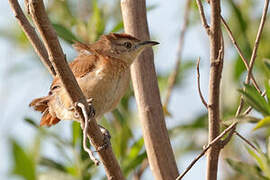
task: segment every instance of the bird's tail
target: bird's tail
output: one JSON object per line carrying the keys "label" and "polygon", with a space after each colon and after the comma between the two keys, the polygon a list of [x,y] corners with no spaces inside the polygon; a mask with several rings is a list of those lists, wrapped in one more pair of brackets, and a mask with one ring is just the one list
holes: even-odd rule
{"label": "bird's tail", "polygon": [[42,116],[40,124],[40,126],[50,126],[55,124],[59,122],[61,120],[56,117],[56,116],[51,114],[49,111],[48,103],[50,99],[50,97],[48,96],[44,96],[46,97],[37,98],[32,101],[29,105],[29,106],[34,108],[37,112],[38,111],[42,112]]}

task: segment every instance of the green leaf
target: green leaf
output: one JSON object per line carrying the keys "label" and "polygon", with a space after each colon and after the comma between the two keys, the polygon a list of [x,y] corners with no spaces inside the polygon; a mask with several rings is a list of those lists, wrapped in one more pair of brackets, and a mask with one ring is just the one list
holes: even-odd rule
{"label": "green leaf", "polygon": [[263,61],[268,70],[270,71],[270,60],[268,59],[264,59],[264,61]]}
{"label": "green leaf", "polygon": [[79,142],[80,142],[81,134],[81,130],[80,123],[74,121],[73,123],[72,121],[72,143],[73,147],[75,147],[78,141]]}
{"label": "green leaf", "polygon": [[54,24],[52,24],[54,28],[56,31],[57,35],[67,42],[68,43],[72,44],[77,41],[79,41],[77,37],[69,30],[67,28],[60,24],[52,23]]}
{"label": "green leaf", "polygon": [[98,2],[97,0],[93,0],[92,3],[92,15],[89,19],[88,22],[87,27],[89,34],[89,36],[91,41],[96,41],[100,35],[104,34],[106,22],[103,14],[101,10],[98,6]]}
{"label": "green leaf", "polygon": [[34,157],[29,154],[27,154],[23,148],[14,140],[11,140],[12,148],[13,160],[14,164],[13,166],[12,173],[18,175],[22,177],[26,180],[36,180],[36,169],[34,159]]}
{"label": "green leaf", "polygon": [[239,91],[244,97],[247,103],[259,112],[260,112],[265,116],[270,115],[270,107],[268,103],[266,102],[265,98],[260,95],[260,94],[253,86],[249,85],[245,85],[245,90],[239,90]]}
{"label": "green leaf", "polygon": [[240,57],[239,55],[235,61],[234,68],[234,76],[233,76],[235,81],[237,82],[242,74],[245,70],[245,66]]}
{"label": "green leaf", "polygon": [[142,137],[140,138],[132,145],[128,155],[126,158],[129,160],[136,158],[143,147],[144,143],[144,139]]}
{"label": "green leaf", "polygon": [[144,152],[143,153],[139,155],[125,167],[124,166],[124,170],[123,170],[125,175],[128,175],[129,172],[133,170],[142,163],[142,162],[146,157],[147,159],[147,156],[146,151]]}
{"label": "green leaf", "polygon": [[266,176],[268,178],[270,178],[270,162],[268,157],[267,156],[267,155],[260,151],[259,147],[257,153],[255,152],[251,149],[247,147],[248,148],[246,148],[248,152],[255,160],[263,172]]}
{"label": "green leaf", "polygon": [[244,175],[247,179],[252,180],[257,179],[268,180],[268,178],[264,177],[261,173],[261,172],[255,165],[251,165],[240,161],[236,161],[231,159],[226,159],[226,161],[230,166],[233,169],[242,175]]}
{"label": "green leaf", "polygon": [[253,130],[258,130],[256,129],[262,128],[268,126],[270,126],[270,116],[267,116],[265,117],[258,122],[256,126],[255,126]]}
{"label": "green leaf", "polygon": [[31,118],[25,117],[24,120],[29,124],[36,128],[37,128],[41,127],[33,120]]}
{"label": "green leaf", "polygon": [[124,26],[123,25],[123,21],[120,21],[119,23],[115,25],[111,31],[112,32],[118,32],[122,30],[123,30]]}
{"label": "green leaf", "polygon": [[268,103],[270,103],[270,90],[269,81],[265,81],[265,83],[266,95]]}
{"label": "green leaf", "polygon": [[228,126],[235,122],[242,123],[248,123],[246,122],[251,123],[257,123],[261,120],[260,119],[250,116],[237,116],[239,117],[234,117],[224,121],[222,121],[222,125],[223,124],[227,126]]}
{"label": "green leaf", "polygon": [[64,165],[62,165],[62,164],[55,161],[51,159],[44,157],[42,157],[39,162],[40,165],[48,167],[59,171],[66,172],[67,172],[67,171]]}

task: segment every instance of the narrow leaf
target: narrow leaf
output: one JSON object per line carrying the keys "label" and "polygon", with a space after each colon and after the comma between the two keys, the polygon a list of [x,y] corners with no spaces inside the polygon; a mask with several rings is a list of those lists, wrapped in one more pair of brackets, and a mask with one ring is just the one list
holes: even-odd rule
{"label": "narrow leaf", "polygon": [[257,123],[257,124],[254,128],[253,130],[258,130],[256,129],[262,128],[268,126],[270,126],[270,116],[267,116],[265,117]]}
{"label": "narrow leaf", "polygon": [[43,166],[45,166],[59,171],[66,172],[67,172],[67,171],[64,165],[62,165],[62,164],[55,161],[51,159],[44,157],[43,156],[40,160],[39,164]]}
{"label": "narrow leaf", "polygon": [[72,144],[74,148],[78,141],[79,143],[81,136],[81,131],[80,124],[77,122],[72,122]]}
{"label": "narrow leaf", "polygon": [[72,44],[73,43],[76,41],[79,41],[77,37],[69,30],[67,28],[60,24],[53,23],[53,26],[56,31],[57,35],[67,42],[68,43]]}
{"label": "narrow leaf", "polygon": [[34,157],[31,156],[27,154],[23,148],[14,140],[11,140],[12,147],[13,161],[14,163],[12,173],[18,175],[22,177],[26,180],[35,180],[36,178],[35,170],[36,172],[35,166]]}
{"label": "narrow leaf", "polygon": [[269,115],[270,115],[270,107],[265,98],[261,96],[261,95],[253,86],[245,84],[245,90],[239,90],[239,92],[243,94],[245,99],[249,105],[250,105],[258,111],[262,113],[264,116]]}

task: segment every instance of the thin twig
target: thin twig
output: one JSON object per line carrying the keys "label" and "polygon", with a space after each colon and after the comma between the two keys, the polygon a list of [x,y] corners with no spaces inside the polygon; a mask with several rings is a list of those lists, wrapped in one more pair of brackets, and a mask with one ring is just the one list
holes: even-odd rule
{"label": "thin twig", "polygon": [[164,101],[164,105],[162,106],[166,107],[168,106],[172,91],[173,87],[174,88],[178,74],[179,74],[179,68],[182,56],[182,51],[184,43],[184,39],[186,31],[189,21],[189,17],[191,2],[191,0],[187,0],[186,2],[184,16],[184,20],[182,28],[180,32],[179,42],[178,44],[177,55],[176,60],[177,58],[176,64],[175,64],[173,72],[171,74],[168,79],[168,87],[166,96]]}
{"label": "thin twig", "polygon": [[199,68],[200,62],[200,58],[199,56],[197,63],[197,69],[196,67],[197,71],[197,84],[200,97],[201,100],[205,107],[208,108],[208,105],[203,96],[201,91],[200,84],[200,72]]}
{"label": "thin twig", "polygon": [[47,51],[42,42],[39,38],[35,30],[31,25],[24,14],[17,0],[9,0],[9,3],[13,11],[15,16],[19,23],[22,29],[32,45],[35,51],[40,58],[40,59],[43,63],[52,76],[55,76],[56,74],[55,70],[54,70],[53,66],[49,60]]}
{"label": "thin twig", "polygon": [[[224,25],[225,29],[226,29],[231,40],[239,55],[247,69],[248,71],[249,65],[247,60],[244,56],[243,53],[235,39],[233,35],[231,30],[230,29],[228,25],[222,16],[221,15],[221,20]],[[261,91],[252,73],[251,75],[251,79],[255,88],[257,89],[257,91],[261,93]]]}
{"label": "thin twig", "polygon": [[237,125],[237,122],[234,122],[214,139],[206,146],[205,146],[203,150],[190,164],[185,170],[176,180],[179,180],[183,178],[185,174],[189,171],[198,160],[206,153],[208,149],[217,143],[220,142],[221,137],[222,138],[229,132]]}
{"label": "thin twig", "polygon": [[[245,81],[245,84],[249,84],[250,83],[250,79],[251,77],[252,71],[257,54],[257,50],[258,48],[260,39],[265,22],[268,9],[269,1],[270,0],[265,0],[264,8],[263,11],[259,27],[256,37],[253,50],[252,53],[251,58],[249,63],[248,74]],[[241,95],[240,104],[237,110],[237,114],[240,114],[242,110],[244,103],[243,95],[242,97]]]}
{"label": "thin twig", "polygon": [[[266,18],[267,10],[268,10],[269,0],[265,0],[264,8],[263,11],[261,19],[260,24],[255,41],[254,46],[252,53],[252,54],[248,68],[248,74],[246,78],[245,83],[248,84],[250,83],[251,75],[252,75],[252,71],[257,54],[257,50],[259,45],[260,39],[265,22]],[[235,117],[236,115],[236,117],[240,115],[243,108],[244,102],[243,96],[241,96],[240,101],[240,106],[239,104]],[[224,145],[226,145],[226,142],[230,142],[229,141],[231,137],[232,136],[228,136],[224,141]],[[259,92],[261,93],[260,89]],[[232,134],[233,132],[229,133]]]}
{"label": "thin twig", "polygon": [[250,79],[253,67],[257,54],[257,48],[258,50],[260,40],[264,26],[266,19],[267,12],[268,10],[269,0],[265,0],[265,2],[263,12],[261,19],[259,28],[257,34],[256,39],[254,45],[253,52],[252,50],[251,61],[250,59],[248,74],[246,80],[246,84],[249,84]]}
{"label": "thin twig", "polygon": [[[206,152],[210,147],[212,143],[213,144],[218,143],[220,139],[224,137],[228,132],[232,132],[232,129],[236,126],[238,122],[234,122],[229,126],[215,139],[206,146],[203,150],[190,164],[185,170],[177,179],[178,180],[179,180],[184,177],[184,176],[192,167]],[[253,148],[255,147],[254,145],[244,138],[242,138],[243,136],[236,131],[234,131],[237,135],[247,143]],[[253,108],[250,105],[243,114],[243,116],[245,116],[249,114]],[[266,92],[265,91],[260,95],[265,96]]]}
{"label": "thin twig", "polygon": [[203,8],[201,0],[196,0],[197,5],[198,7],[201,20],[202,24],[206,31],[209,36],[211,32],[210,30],[210,27],[207,22]]}
{"label": "thin twig", "polygon": [[239,137],[251,147],[256,151],[258,152],[257,148],[248,140],[236,131],[234,133]]}

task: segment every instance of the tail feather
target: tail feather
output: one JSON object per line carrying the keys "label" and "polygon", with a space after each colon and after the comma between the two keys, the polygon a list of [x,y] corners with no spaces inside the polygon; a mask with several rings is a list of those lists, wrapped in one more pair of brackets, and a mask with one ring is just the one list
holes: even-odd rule
{"label": "tail feather", "polygon": [[40,124],[40,126],[50,126],[55,124],[59,122],[61,120],[54,115],[49,112],[48,101],[49,103],[49,96],[45,96],[47,97],[43,97],[35,99],[29,104],[29,106],[34,108],[37,111],[39,111],[43,113]]}
{"label": "tail feather", "polygon": [[51,115],[48,110],[47,108],[43,113],[43,115],[41,119],[40,126],[50,126],[55,124],[59,122],[61,120],[59,119],[55,116]]}
{"label": "tail feather", "polygon": [[48,108],[48,104],[49,100],[48,96],[44,97],[43,97],[35,99],[28,105],[31,107],[32,107],[37,111],[43,112]]}

